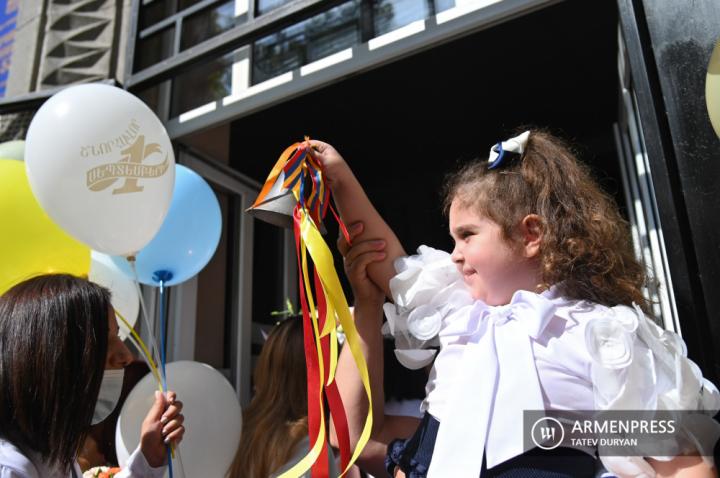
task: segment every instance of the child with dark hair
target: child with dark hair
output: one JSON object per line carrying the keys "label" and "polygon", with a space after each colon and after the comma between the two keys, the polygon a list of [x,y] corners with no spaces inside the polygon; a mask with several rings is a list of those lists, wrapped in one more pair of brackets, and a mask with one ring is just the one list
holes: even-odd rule
{"label": "child with dark hair", "polygon": [[[82,474],[75,460],[91,424],[101,421],[114,407],[108,393],[104,393],[110,372],[120,369],[129,362],[131,355],[119,337],[108,290],[81,278],[63,274],[40,276],[24,281],[4,293],[0,298],[0,476],[11,478],[79,478]],[[140,445],[118,477],[158,477],[164,476],[168,444],[178,444],[184,435],[182,403],[176,400],[174,392],[168,392],[167,396],[158,392],[155,401],[142,424]],[[97,400],[101,395],[108,400]]]}
{"label": "child with dark hair", "polygon": [[[686,348],[678,335],[661,329],[647,315],[649,307],[642,293],[646,275],[633,253],[628,226],[610,197],[600,188],[564,141],[542,130],[530,130],[493,146],[487,159],[470,163],[449,178],[444,196],[454,248],[450,254],[422,246],[416,256],[407,257],[397,238],[375,210],[347,164],[331,145],[314,140],[312,156],[320,163],[345,223],[350,225],[352,248],[342,238],[338,244],[356,295],[355,318],[371,373],[382,373],[382,365],[371,360],[379,354],[382,294],[395,301],[391,313],[399,353],[423,361],[433,356],[421,346],[432,338],[441,344],[430,375],[422,423],[411,439],[392,442],[388,448],[387,469],[395,477],[593,477],[599,467],[597,448],[567,445],[551,450],[524,446],[523,411],[696,410],[706,413],[705,427],[678,430],[674,453],[655,457],[599,457],[607,469],[621,476],[656,476],[656,471],[713,476],[712,449],[720,431],[711,418],[720,407],[718,390],[686,356]],[[337,376],[352,428],[360,429],[366,408],[356,375],[345,361]],[[382,382],[372,379],[376,437],[386,432],[381,405],[374,401]]]}

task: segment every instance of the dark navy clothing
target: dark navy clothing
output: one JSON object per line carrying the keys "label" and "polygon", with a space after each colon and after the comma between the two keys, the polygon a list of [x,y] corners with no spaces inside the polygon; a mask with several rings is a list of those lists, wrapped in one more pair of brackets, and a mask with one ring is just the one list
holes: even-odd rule
{"label": "dark navy clothing", "polygon": [[[595,458],[581,451],[568,448],[559,448],[552,450],[544,450],[536,448],[487,470],[484,461],[481,472],[483,478],[594,478],[597,468],[597,462]],[[395,440],[389,444],[385,464],[391,477],[397,465],[409,478],[425,478],[428,471],[436,438],[439,428],[439,421],[426,412],[414,436],[406,440]]]}

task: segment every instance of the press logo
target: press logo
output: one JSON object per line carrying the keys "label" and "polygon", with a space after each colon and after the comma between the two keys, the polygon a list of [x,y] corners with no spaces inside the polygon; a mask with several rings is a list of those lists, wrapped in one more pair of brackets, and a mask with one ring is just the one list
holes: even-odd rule
{"label": "press logo", "polygon": [[564,429],[560,421],[551,417],[542,417],[535,421],[531,430],[531,437],[534,444],[541,449],[550,450],[554,449],[561,445],[565,435]]}
{"label": "press logo", "polygon": [[113,189],[112,194],[120,194],[140,192],[145,188],[137,183],[141,179],[157,178],[165,174],[169,166],[168,153],[165,152],[162,162],[155,164],[144,164],[145,161],[157,156],[162,157],[163,153],[161,145],[157,143],[147,143],[144,135],[140,134],[140,125],[133,119],[124,132],[111,140],[81,147],[81,157],[96,157],[114,153],[118,148],[121,157],[119,161],[94,167],[86,172],[86,184],[89,190],[98,192],[106,189],[118,181],[124,179],[120,187]]}

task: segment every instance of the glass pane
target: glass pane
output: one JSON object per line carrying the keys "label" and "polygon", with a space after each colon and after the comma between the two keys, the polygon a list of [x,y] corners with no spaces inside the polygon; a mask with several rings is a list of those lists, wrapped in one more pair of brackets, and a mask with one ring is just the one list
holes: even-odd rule
{"label": "glass pane", "polygon": [[455,5],[455,0],[435,0],[435,10],[436,12],[440,12],[454,7]]}
{"label": "glass pane", "polygon": [[138,71],[158,63],[163,60],[169,58],[173,54],[174,27],[169,27],[143,39],[138,39],[135,49],[134,62],[134,71]]}
{"label": "glass pane", "polygon": [[359,15],[360,9],[360,0],[352,0],[278,32],[256,41],[253,47],[253,62],[252,83],[256,84],[355,45],[360,41]]}
{"label": "glass pane", "polygon": [[251,365],[253,369],[264,344],[263,332],[268,333],[276,323],[286,317],[282,312],[287,310],[286,300],[290,299],[294,310],[299,309],[299,303],[293,298],[284,297],[282,286],[285,272],[283,262],[284,240],[284,230],[263,221],[255,220],[253,224],[253,252],[252,293],[252,320]]}
{"label": "glass pane", "polygon": [[228,243],[228,227],[232,227],[228,213],[232,195],[213,187],[213,191],[218,199],[221,209],[223,227],[221,237],[215,253],[209,263],[198,273],[195,342],[195,360],[208,364],[216,368],[229,368],[229,351],[227,347],[230,337],[228,337],[232,297],[228,294],[231,268],[231,255],[232,247]]}
{"label": "glass pane", "polygon": [[235,0],[231,0],[216,7],[204,10],[191,16],[184,20],[181,35],[181,50],[184,50],[200,43],[205,40],[225,31],[235,26]]}
{"label": "glass pane", "polygon": [[180,11],[198,3],[203,0],[179,0],[178,3],[178,10]]}
{"label": "glass pane", "polygon": [[374,21],[375,35],[378,36],[397,29],[418,20],[426,19],[430,12],[428,6],[427,0],[382,0],[374,4]]}
{"label": "glass pane", "polygon": [[172,103],[170,117],[176,117],[182,113],[229,95],[231,91],[232,69],[234,54],[232,52],[222,57],[217,58],[175,77],[173,81]]}
{"label": "glass pane", "polygon": [[[284,248],[284,230],[263,221],[255,220],[253,224],[253,232],[254,236],[253,245],[253,281],[252,320],[257,323],[264,324],[273,324],[279,319],[272,313],[286,310],[286,299],[283,295],[282,287],[284,276],[283,252]],[[294,309],[300,304],[294,303]]]}
{"label": "glass pane", "polygon": [[257,15],[260,15],[266,13],[283,5],[291,2],[293,0],[257,0],[256,9]]}
{"label": "glass pane", "polygon": [[160,85],[153,85],[153,86],[137,93],[136,92],[136,96],[142,100],[151,110],[157,114],[159,110],[160,92]]}
{"label": "glass pane", "polygon": [[168,17],[175,13],[175,0],[153,0],[150,3],[142,4],[141,2],[139,14],[139,30],[143,30]]}

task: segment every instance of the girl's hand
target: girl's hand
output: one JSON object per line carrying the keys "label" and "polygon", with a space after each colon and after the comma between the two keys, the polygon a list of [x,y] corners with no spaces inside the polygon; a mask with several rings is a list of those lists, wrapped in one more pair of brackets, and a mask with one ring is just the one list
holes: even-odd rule
{"label": "girl's hand", "polygon": [[182,402],[176,400],[176,393],[168,390],[167,397],[162,393],[156,390],[154,403],[143,422],[141,430],[141,450],[149,465],[154,468],[160,467],[166,463],[167,453],[167,445],[172,444],[176,445],[181,441],[185,431],[183,424],[184,418],[181,412],[183,406]]}
{"label": "girl's hand", "polygon": [[370,279],[367,273],[367,265],[384,260],[386,256],[384,250],[386,245],[384,240],[367,240],[360,242],[352,241],[362,233],[364,227],[362,223],[356,223],[347,228],[353,245],[349,245],[341,233],[337,246],[344,259],[345,272],[350,282],[355,300],[356,306],[360,304],[365,305],[381,306],[385,298],[384,292]]}
{"label": "girl's hand", "polygon": [[324,142],[316,140],[310,140],[311,147],[309,151],[311,155],[319,164],[322,168],[325,179],[329,187],[333,188],[343,183],[345,179],[353,175],[347,163],[334,147]]}

